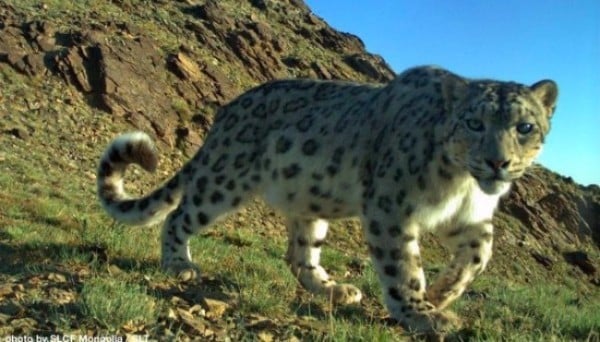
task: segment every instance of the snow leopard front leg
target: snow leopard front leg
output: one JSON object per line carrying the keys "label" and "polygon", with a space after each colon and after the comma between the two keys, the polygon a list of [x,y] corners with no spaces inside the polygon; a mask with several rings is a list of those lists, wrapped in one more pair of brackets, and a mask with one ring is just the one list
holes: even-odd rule
{"label": "snow leopard front leg", "polygon": [[368,243],[371,258],[380,281],[386,306],[392,318],[396,319],[409,331],[420,333],[434,333],[446,331],[456,323],[453,316],[437,309],[435,305],[427,300],[425,288],[425,277],[422,265],[418,240],[420,227],[409,218],[413,209],[410,204],[400,205],[400,201],[395,201],[391,194],[379,194],[371,196],[366,196],[362,221]]}
{"label": "snow leopard front leg", "polygon": [[483,271],[492,255],[493,227],[491,220],[486,220],[481,222],[469,224],[453,228],[442,232],[445,243],[449,248],[453,254],[453,258],[444,271],[440,274],[436,280],[427,290],[427,299],[433,303],[440,310],[445,308],[461,295],[469,284],[474,280],[475,276],[479,274]]}
{"label": "snow leopard front leg", "polygon": [[287,222],[288,234],[288,247],[286,258],[294,275],[305,289],[313,293],[327,295],[334,303],[341,304],[349,304],[358,302],[362,299],[362,294],[360,290],[354,286],[349,284],[339,284],[335,281],[331,279],[325,270],[320,264],[320,258],[321,246],[323,245],[328,228],[327,221],[319,219],[303,218],[288,218]]}

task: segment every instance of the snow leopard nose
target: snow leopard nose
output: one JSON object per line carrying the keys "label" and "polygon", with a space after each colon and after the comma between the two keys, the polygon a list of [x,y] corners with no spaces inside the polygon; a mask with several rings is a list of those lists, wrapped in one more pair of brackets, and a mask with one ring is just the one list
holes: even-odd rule
{"label": "snow leopard nose", "polygon": [[492,170],[497,171],[503,170],[507,168],[509,166],[510,162],[509,160],[492,160],[486,159],[485,162]]}

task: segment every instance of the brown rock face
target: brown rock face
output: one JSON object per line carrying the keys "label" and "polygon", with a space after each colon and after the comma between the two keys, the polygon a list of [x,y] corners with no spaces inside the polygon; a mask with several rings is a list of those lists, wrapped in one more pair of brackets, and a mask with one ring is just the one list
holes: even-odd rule
{"label": "brown rock face", "polygon": [[521,221],[537,239],[546,240],[558,249],[564,249],[593,241],[596,245],[600,247],[600,216],[598,192],[594,193],[586,193],[583,187],[573,184],[565,183],[559,176],[539,167],[534,169],[515,183],[509,197],[501,203],[501,210]]}
{"label": "brown rock face", "polygon": [[600,246],[600,189],[596,186],[583,187],[575,183],[571,179],[563,177],[541,167],[535,167],[515,183],[509,196],[501,202],[500,210],[520,222],[523,240],[516,243],[524,248],[529,249],[531,257],[544,267],[551,269],[556,262],[566,262],[576,267],[587,276],[592,283],[598,285],[598,260],[589,257],[586,251],[593,250],[597,251]]}
{"label": "brown rock face", "polygon": [[[162,4],[165,10],[179,10],[187,19],[177,33],[193,39],[179,45],[177,51],[165,51],[164,44],[140,27],[114,21],[80,25],[77,30],[60,30],[50,21],[27,21],[15,14],[10,6],[0,5],[0,62],[30,76],[58,75],[71,84],[84,95],[90,106],[127,120],[136,128],[151,132],[171,143],[183,141],[191,152],[200,142],[197,135],[188,133],[208,128],[213,108],[230,100],[250,86],[273,79],[302,76],[329,79],[347,79],[384,82],[393,78],[393,72],[380,57],[367,53],[362,42],[353,35],[336,31],[314,15],[302,2],[283,3],[266,1],[253,1],[249,3],[255,12],[248,16],[232,15],[231,3],[209,0],[204,5]],[[308,57],[316,54],[328,58],[318,60]],[[191,127],[196,123],[201,127]]]}

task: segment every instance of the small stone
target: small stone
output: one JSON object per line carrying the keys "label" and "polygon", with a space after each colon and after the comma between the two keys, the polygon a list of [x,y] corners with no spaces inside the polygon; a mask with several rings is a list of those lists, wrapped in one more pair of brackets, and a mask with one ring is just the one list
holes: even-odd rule
{"label": "small stone", "polygon": [[175,305],[180,306],[186,306],[189,304],[185,300],[177,296],[172,296],[170,302]]}
{"label": "small stone", "polygon": [[67,280],[65,276],[61,274],[57,273],[50,273],[47,278],[50,282],[51,281],[58,283],[63,283]]}
{"label": "small stone", "polygon": [[30,318],[21,318],[19,319],[15,319],[10,322],[11,327],[18,330],[25,332],[27,332],[31,331],[36,327],[37,323],[34,319]]}
{"label": "small stone", "polygon": [[168,309],[167,318],[175,320],[178,318],[177,313],[174,309],[170,308]]}
{"label": "small stone", "polygon": [[264,331],[262,331],[257,334],[257,335],[260,341],[265,342],[270,342],[274,341],[274,336],[270,332]]}
{"label": "small stone", "polygon": [[38,45],[42,51],[47,52],[54,50],[56,43],[56,42],[55,38],[44,36],[46,35],[40,35],[36,37],[36,41]]}
{"label": "small stone", "polygon": [[179,273],[177,277],[179,281],[184,282],[189,282],[195,280],[197,277],[197,272],[196,272],[192,269],[187,269],[180,272]]}
{"label": "small stone", "polygon": [[179,316],[184,323],[197,331],[197,332],[204,333],[206,329],[206,325],[204,323],[202,319],[194,317],[192,314],[185,310],[180,308],[177,308],[177,312]]}
{"label": "small stone", "polygon": [[108,266],[108,273],[112,275],[122,274],[124,272],[116,265],[112,264]]}
{"label": "small stone", "polygon": [[204,331],[204,337],[210,337],[216,334],[215,333],[213,330],[212,330],[208,328],[207,327]]}
{"label": "small stone", "polygon": [[0,297],[6,296],[11,294],[14,292],[12,284],[3,284],[1,285],[0,286]]}
{"label": "small stone", "polygon": [[196,81],[201,78],[201,73],[200,69],[197,64],[184,53],[180,51],[179,53],[173,54],[168,57],[168,64],[171,71],[181,78],[187,80]]}
{"label": "small stone", "polygon": [[207,298],[203,298],[202,302],[199,304],[201,304],[203,308],[207,310],[207,316],[214,317],[221,317],[230,306],[226,303],[222,301],[214,299]]}
{"label": "small stone", "polygon": [[197,304],[195,304],[187,311],[191,313],[192,314],[196,314],[200,316],[204,316],[206,315],[206,311],[201,305]]}
{"label": "small stone", "polygon": [[75,295],[73,292],[60,289],[56,288],[50,288],[48,295],[48,298],[52,300],[52,302],[62,305],[74,302],[75,300]]}
{"label": "small stone", "polygon": [[26,65],[25,73],[32,76],[39,74],[46,70],[44,58],[45,58],[45,55],[41,53],[35,54],[29,54],[23,57],[23,61]]}
{"label": "small stone", "polygon": [[276,328],[277,324],[272,320],[266,317],[259,315],[251,315],[251,316],[247,318],[247,323],[245,324],[245,328],[247,329],[262,330],[268,330]]}

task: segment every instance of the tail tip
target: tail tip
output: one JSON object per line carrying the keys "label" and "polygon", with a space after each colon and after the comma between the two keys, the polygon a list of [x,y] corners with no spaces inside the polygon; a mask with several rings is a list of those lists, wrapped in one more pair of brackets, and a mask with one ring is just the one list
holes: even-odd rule
{"label": "tail tip", "polygon": [[145,171],[153,172],[157,169],[158,163],[158,155],[152,138],[144,132],[137,131],[124,134],[115,139],[114,144],[116,146],[122,146],[122,149],[128,157],[136,161]]}

